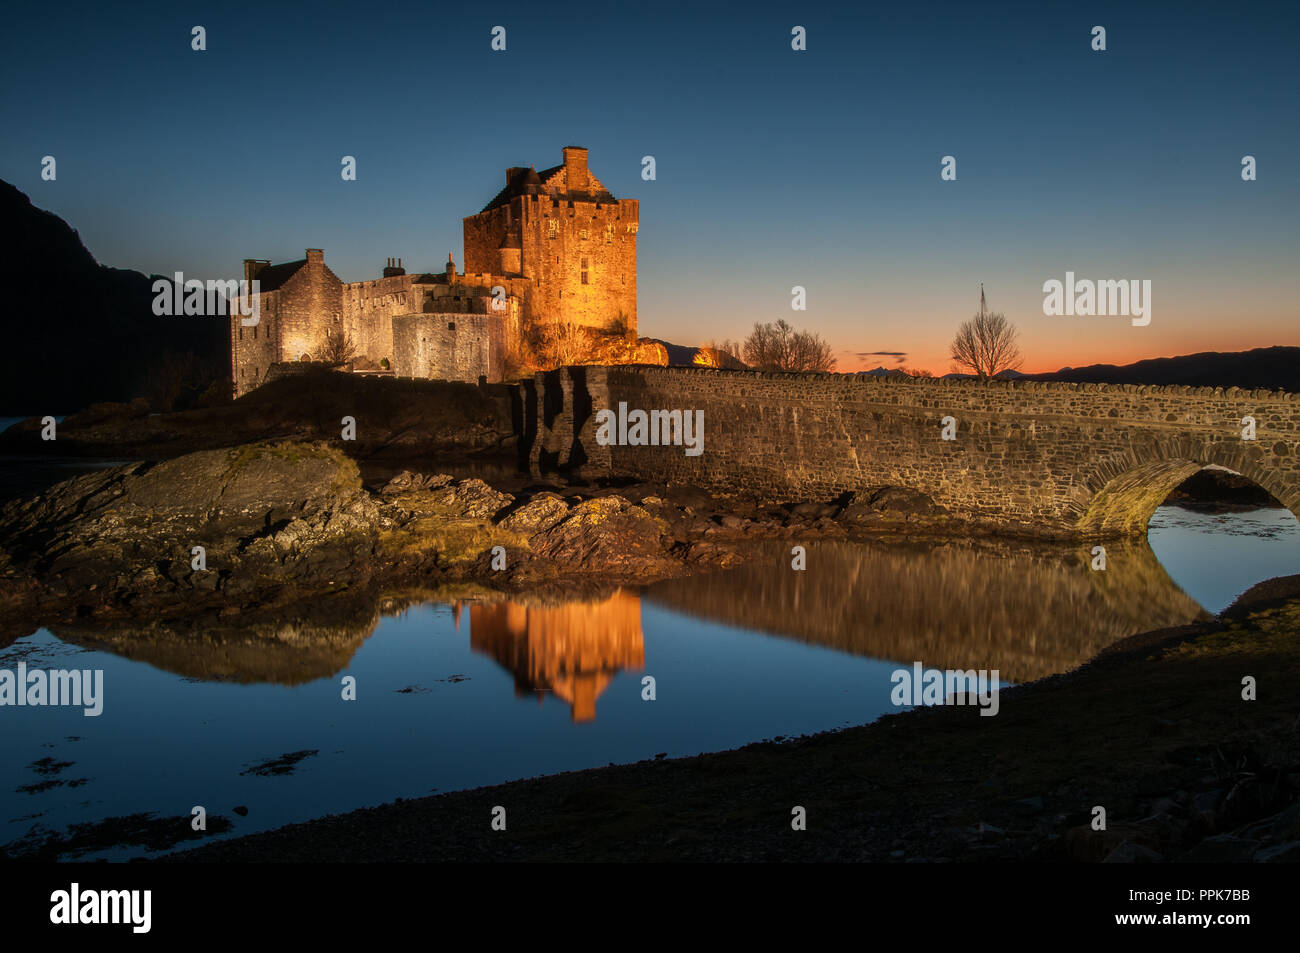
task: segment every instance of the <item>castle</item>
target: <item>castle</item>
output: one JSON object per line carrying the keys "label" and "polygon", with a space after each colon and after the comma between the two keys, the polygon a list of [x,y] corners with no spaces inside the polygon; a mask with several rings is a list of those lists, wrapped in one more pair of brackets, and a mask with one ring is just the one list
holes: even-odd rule
{"label": "castle", "polygon": [[259,323],[246,327],[238,315],[230,316],[233,396],[240,397],[266,381],[273,368],[297,362],[339,361],[341,340],[349,339],[355,352],[354,370],[391,370],[394,376],[469,381],[502,381],[508,353],[531,331],[548,324],[567,323],[636,339],[636,241],[639,219],[639,200],[615,198],[589,170],[587,148],[564,147],[562,164],[539,172],[532,168],[507,168],[505,187],[478,213],[463,219],[464,273],[458,275],[450,255],[444,272],[407,274],[399,258],[388,260],[379,279],[344,283],[326,266],[322,249],[307,249],[305,259],[276,265],[264,260],[244,260],[244,280],[258,282]]}

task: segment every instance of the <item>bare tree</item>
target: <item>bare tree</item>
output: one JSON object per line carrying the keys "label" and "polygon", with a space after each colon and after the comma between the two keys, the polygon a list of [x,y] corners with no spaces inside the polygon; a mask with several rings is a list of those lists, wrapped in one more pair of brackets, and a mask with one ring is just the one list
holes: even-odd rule
{"label": "bare tree", "polygon": [[1005,371],[1018,369],[1023,361],[1018,345],[1018,331],[1001,312],[984,312],[961,324],[950,346],[950,357],[955,364],[975,374],[981,381],[985,381]]}
{"label": "bare tree", "polygon": [[320,359],[327,363],[337,365],[347,364],[355,360],[357,353],[353,340],[342,327],[327,329],[325,333],[324,344],[320,351]]}
{"label": "bare tree", "polygon": [[830,344],[814,333],[796,330],[782,319],[772,324],[756,324],[743,346],[744,361],[759,370],[772,371],[825,372],[832,370],[837,363]]}

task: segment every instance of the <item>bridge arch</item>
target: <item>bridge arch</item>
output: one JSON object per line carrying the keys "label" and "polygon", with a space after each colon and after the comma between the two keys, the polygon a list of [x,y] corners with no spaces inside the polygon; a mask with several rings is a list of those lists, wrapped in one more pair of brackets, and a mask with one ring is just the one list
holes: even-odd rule
{"label": "bridge arch", "polygon": [[1173,436],[1150,440],[1111,454],[1091,470],[1083,485],[1088,497],[1086,507],[1078,522],[1078,531],[1085,537],[1145,534],[1150,518],[1173,490],[1186,479],[1211,464],[1227,468],[1249,479],[1268,492],[1295,514],[1300,515],[1300,493],[1276,464],[1276,457],[1290,455],[1290,445],[1268,446],[1242,440],[1200,439],[1190,436]]}

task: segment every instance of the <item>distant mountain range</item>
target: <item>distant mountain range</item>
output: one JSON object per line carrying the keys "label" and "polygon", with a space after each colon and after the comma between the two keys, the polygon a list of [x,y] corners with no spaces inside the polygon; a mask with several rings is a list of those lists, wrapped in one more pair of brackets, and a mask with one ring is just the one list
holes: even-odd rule
{"label": "distant mountain range", "polygon": [[[1097,383],[1233,387],[1300,392],[1300,347],[1274,346],[1239,352],[1203,352],[1175,357],[1148,359],[1125,365],[1098,364],[1079,368],[1065,367],[1055,372],[1032,374],[1008,371],[998,375],[1000,379]],[[864,376],[902,376],[900,371],[879,367],[858,373]],[[972,379],[972,374],[948,373],[942,379]]]}
{"label": "distant mountain range", "polygon": [[56,215],[34,207],[27,196],[9,183],[0,180],[0,281],[6,289],[3,331],[7,354],[5,374],[0,375],[0,415],[63,415],[97,401],[127,401],[138,396],[157,398],[158,403],[185,403],[212,379],[228,375],[229,328],[224,317],[160,317],[153,314],[152,276],[99,265],[72,228]]}
{"label": "distant mountain range", "polygon": [[1050,374],[1023,375],[1028,379],[1099,383],[1206,386],[1300,391],[1300,347],[1274,346],[1238,352],[1204,352],[1174,357],[1149,359],[1122,366],[1100,364],[1077,368],[1067,367]]}

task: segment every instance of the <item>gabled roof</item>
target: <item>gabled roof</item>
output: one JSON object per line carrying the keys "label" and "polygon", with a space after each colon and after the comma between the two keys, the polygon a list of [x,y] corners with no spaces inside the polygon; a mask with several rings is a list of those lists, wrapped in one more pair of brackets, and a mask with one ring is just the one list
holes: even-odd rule
{"label": "gabled roof", "polygon": [[260,292],[274,291],[280,288],[306,264],[306,258],[296,261],[267,266],[254,276],[259,283]]}

